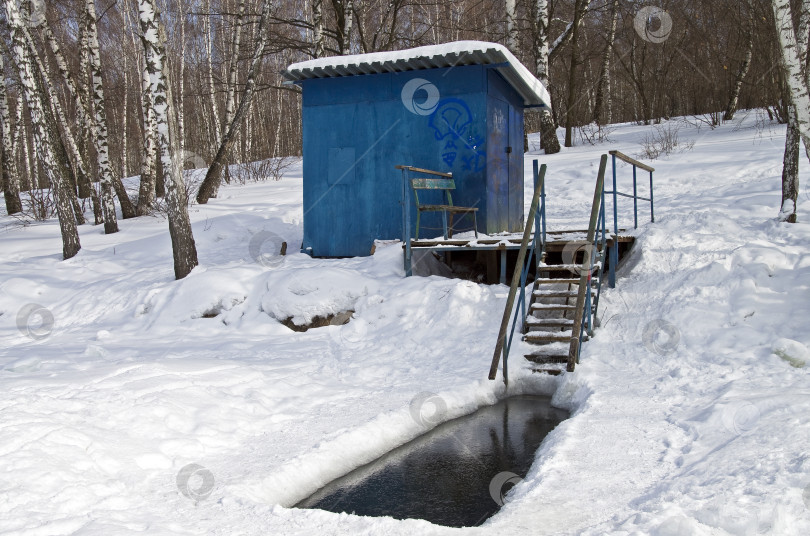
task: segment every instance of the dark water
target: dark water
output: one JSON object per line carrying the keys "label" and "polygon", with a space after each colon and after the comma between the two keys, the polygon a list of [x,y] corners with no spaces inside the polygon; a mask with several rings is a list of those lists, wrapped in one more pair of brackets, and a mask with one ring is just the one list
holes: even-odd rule
{"label": "dark water", "polygon": [[390,452],[379,459],[332,482],[295,506],[302,508],[316,508],[338,513],[345,512],[368,516],[390,516],[398,519],[413,518],[424,519],[437,524],[458,527],[479,525],[498,511],[503,502],[502,496],[528,472],[540,443],[557,424],[569,416],[566,411],[551,407],[549,397],[515,396],[439,426],[426,434]]}

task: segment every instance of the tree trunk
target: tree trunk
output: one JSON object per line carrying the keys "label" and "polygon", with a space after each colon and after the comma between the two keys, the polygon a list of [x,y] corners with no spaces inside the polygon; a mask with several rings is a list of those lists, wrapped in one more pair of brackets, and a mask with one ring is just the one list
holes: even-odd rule
{"label": "tree trunk", "polygon": [[344,0],[344,15],[343,38],[343,45],[341,49],[341,54],[351,54],[351,39],[353,23],[354,5],[353,0]]}
{"label": "tree trunk", "polygon": [[602,59],[602,64],[596,93],[593,120],[599,125],[610,124],[612,119],[611,112],[611,93],[610,89],[611,83],[610,67],[611,63],[613,45],[615,40],[619,9],[619,0],[613,0],[611,6],[610,24]]}
{"label": "tree trunk", "polygon": [[316,58],[321,58],[324,54],[324,44],[323,21],[323,0],[312,0],[313,22],[313,29],[314,49],[313,56]]}
{"label": "tree trunk", "polygon": [[75,217],[71,205],[68,186],[59,168],[54,151],[55,140],[53,138],[54,132],[47,126],[45,115],[47,104],[41,90],[36,81],[35,66],[27,47],[26,30],[15,0],[4,0],[6,11],[6,20],[12,33],[12,53],[20,75],[20,80],[29,110],[34,140],[39,153],[39,161],[54,189],[54,194],[63,245],[63,258],[67,259],[76,255],[81,247]]}
{"label": "tree trunk", "polygon": [[574,16],[571,41],[571,55],[568,86],[568,96],[566,104],[565,147],[573,147],[573,129],[575,105],[578,101],[577,94],[576,75],[577,69],[582,62],[579,49],[579,39],[582,22],[589,5],[589,0],[576,0],[574,7]]}
{"label": "tree trunk", "polygon": [[186,202],[187,198],[182,175],[181,163],[174,153],[176,130],[173,119],[173,105],[169,93],[169,83],[166,73],[166,61],[165,46],[160,29],[160,17],[155,0],[138,0],[141,30],[147,68],[150,77],[152,100],[157,128],[161,162],[165,171],[166,201],[168,212],[169,228],[173,251],[175,278],[180,279],[188,275],[198,263],[198,259]]}
{"label": "tree trunk", "polygon": [[142,72],[142,97],[141,102],[143,118],[143,152],[141,166],[141,175],[137,211],[139,215],[147,215],[153,210],[156,199],[156,151],[154,117],[154,110],[152,102],[150,78],[145,66]]}
{"label": "tree trunk", "polygon": [[[231,124],[235,111],[236,88],[238,80],[238,62],[241,45],[241,37],[244,20],[245,6],[245,0],[240,0],[239,5],[231,49],[231,62],[229,72],[228,85],[228,89],[225,112],[225,129]],[[221,181],[217,181],[209,197],[217,197]],[[226,179],[229,179],[227,171],[228,171],[226,166]]]}
{"label": "tree trunk", "polygon": [[[14,164],[9,109],[7,96],[5,77],[0,83],[0,170],[7,215],[22,212],[19,178],[16,172]],[[4,68],[2,54],[0,54],[0,73],[5,73]]]}
{"label": "tree trunk", "polygon": [[788,113],[789,117],[788,121],[783,162],[782,183],[782,199],[781,208],[779,216],[780,221],[791,223],[796,223],[797,219],[796,209],[799,187],[799,169],[800,135],[798,130],[795,109],[791,106]]}
{"label": "tree trunk", "polygon": [[[549,88],[549,37],[548,33],[549,5],[547,0],[536,0],[532,5],[535,12],[533,17],[534,27],[534,34],[535,72],[537,77],[545,87]],[[560,144],[556,134],[556,129],[551,109],[551,102],[549,106],[540,110],[541,140],[541,147],[545,150],[545,154],[555,154],[561,152]]]}
{"label": "tree trunk", "polygon": [[807,50],[799,50],[794,29],[790,5],[790,0],[773,0],[772,3],[781,54],[781,61],[790,94],[791,102],[795,108],[797,126],[808,157],[810,159],[810,98],[806,73]]}
{"label": "tree trunk", "polygon": [[205,178],[199,189],[196,199],[198,203],[205,204],[221,181],[222,168],[229,152],[235,141],[237,131],[242,120],[247,112],[255,90],[255,76],[268,40],[267,31],[270,13],[270,0],[263,0],[262,14],[260,19],[257,40],[251,64],[249,68],[246,83],[239,106],[223,138],[217,153],[208,170]]}
{"label": "tree trunk", "polygon": [[[80,204],[76,195],[79,178],[86,174],[86,168],[77,147],[76,142],[68,123],[66,116],[43,63],[36,48],[33,38],[27,28],[23,28],[22,35],[33,70],[34,81],[45,105],[43,109],[43,115],[46,127],[50,132],[57,165],[61,175],[66,180],[64,194],[68,199],[73,211],[77,223],[81,225],[86,221]],[[44,18],[40,25],[45,25]],[[70,157],[74,157],[72,163]]]}
{"label": "tree trunk", "polygon": [[506,18],[506,45],[509,50],[514,53],[517,53],[518,37],[518,33],[516,19],[516,0],[506,0],[505,4]]}
{"label": "tree trunk", "polygon": [[[118,225],[112,191],[115,180],[113,176],[114,171],[110,163],[108,139],[106,107],[104,96],[101,65],[96,22],[95,0],[86,0],[85,7],[85,14],[88,33],[89,59],[91,74],[92,86],[91,90],[94,109],[94,114],[92,126],[92,135],[97,155],[97,159],[105,233],[109,234],[118,232]],[[136,214],[125,191],[118,191],[122,209],[128,204],[132,217]]]}
{"label": "tree trunk", "polygon": [[743,81],[749,70],[752,59],[754,44],[754,6],[752,0],[747,1],[748,18],[746,28],[747,37],[745,54],[737,73],[723,119],[725,121],[733,120],[738,104],[739,96]]}
{"label": "tree trunk", "polygon": [[219,114],[216,99],[214,80],[212,42],[212,31],[210,9],[210,0],[205,0],[204,8],[207,13],[203,17],[203,30],[205,42],[207,74],[207,80],[213,129],[214,143],[214,147],[218,147],[220,143],[221,129]]}

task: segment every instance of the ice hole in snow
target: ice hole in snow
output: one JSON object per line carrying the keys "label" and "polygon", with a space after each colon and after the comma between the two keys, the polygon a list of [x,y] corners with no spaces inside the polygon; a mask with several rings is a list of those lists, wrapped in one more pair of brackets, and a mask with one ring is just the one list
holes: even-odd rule
{"label": "ice hole in snow", "polygon": [[[439,525],[458,527],[480,525],[513,498],[530,468],[536,457],[536,452],[547,435],[563,420],[569,417],[569,412],[551,406],[549,396],[522,395],[508,398],[463,417],[446,422],[400,447],[330,483],[296,505],[300,508],[320,509],[338,513],[343,512],[366,516],[388,516],[398,519],[423,519]],[[425,408],[412,413],[416,420],[430,421],[430,417],[436,410],[436,400],[425,400]]]}

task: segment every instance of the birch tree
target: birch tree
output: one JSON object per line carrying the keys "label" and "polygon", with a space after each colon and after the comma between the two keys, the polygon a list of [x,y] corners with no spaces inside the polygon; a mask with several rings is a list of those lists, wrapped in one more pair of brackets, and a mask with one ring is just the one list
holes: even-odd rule
{"label": "birch tree", "polygon": [[48,105],[42,91],[42,86],[37,83],[35,65],[28,46],[31,40],[26,38],[27,29],[15,0],[4,0],[6,20],[11,31],[12,41],[12,55],[16,64],[22,88],[29,111],[34,141],[39,157],[39,162],[52,185],[63,244],[63,258],[67,259],[76,255],[81,248],[75,216],[71,203],[69,188],[58,162],[54,149],[56,141],[54,137],[59,134],[47,123],[45,114]]}
{"label": "birch tree", "polygon": [[514,53],[516,52],[518,37],[518,32],[516,18],[516,0],[506,0],[505,4],[506,18],[506,45],[509,50]]}
{"label": "birch tree", "polygon": [[[808,91],[807,60],[807,48],[801,49],[797,39],[789,0],[772,0],[773,12],[781,55],[781,62],[791,102],[791,111],[788,116],[795,115],[795,127],[804,145],[806,154],[810,159],[810,95]],[[783,172],[782,201],[779,219],[786,222],[793,222],[797,221],[796,208],[799,188],[798,173],[785,176]],[[791,151],[789,150],[790,136],[786,137],[785,162],[787,166]],[[802,0],[801,8],[805,17],[810,5],[809,0]],[[806,43],[806,36],[802,42]]]}
{"label": "birch tree", "polygon": [[[59,45],[49,25],[45,22],[39,26],[44,40],[47,44],[68,93],[73,101],[77,116],[79,136],[91,128],[91,124],[87,110],[87,98],[81,86],[77,84],[69,68]],[[75,147],[74,158],[77,169],[77,181],[79,198],[91,198],[96,219],[96,224],[102,223],[103,219],[99,198],[89,176],[89,170],[85,164],[87,160],[87,152],[76,145],[75,139],[68,141]],[[84,25],[82,25],[82,34],[80,38],[80,43],[87,43],[84,34]],[[63,125],[67,128],[66,119]],[[66,135],[71,135],[69,130]]]}
{"label": "birch tree", "polygon": [[16,172],[13,159],[14,153],[12,142],[10,118],[2,54],[0,54],[0,75],[4,76],[0,84],[0,171],[2,175],[2,183],[7,215],[22,212],[22,205],[20,195],[20,187],[19,178]]}
{"label": "birch tree", "polygon": [[342,31],[343,35],[343,45],[341,50],[341,54],[351,54],[351,40],[353,24],[354,10],[354,4],[353,0],[344,0],[344,23]]}
{"label": "birch tree", "polygon": [[321,58],[324,54],[324,43],[323,10],[323,0],[312,0],[313,24],[314,58]]}
{"label": "birch tree", "polygon": [[141,172],[137,210],[138,215],[147,215],[153,210],[156,199],[156,178],[157,164],[156,160],[157,154],[155,118],[150,78],[146,65],[144,63],[141,80],[142,84],[141,99],[143,122],[143,147],[140,172]]}
{"label": "birch tree", "polygon": [[199,189],[196,199],[198,203],[205,204],[216,190],[221,180],[222,169],[230,150],[235,142],[237,131],[248,110],[255,91],[256,73],[268,41],[268,26],[270,22],[270,0],[263,0],[262,11],[254,51],[248,72],[245,87],[241,97],[239,106],[231,122],[227,125],[227,129],[217,153],[208,170],[205,178]]}
{"label": "birch tree", "polygon": [[[549,84],[550,61],[549,54],[549,0],[535,0],[533,4],[534,10],[533,18],[534,26],[534,36],[535,74],[541,83],[548,88]],[[561,148],[556,133],[556,128],[551,111],[551,102],[540,110],[541,142],[546,154],[554,154],[560,152]]]}
{"label": "birch tree", "polygon": [[166,61],[165,44],[160,31],[160,15],[154,0],[138,0],[139,13],[146,66],[150,81],[151,103],[154,113],[157,132],[157,139],[164,177],[166,193],[165,197],[168,211],[169,229],[173,248],[174,270],[176,279],[181,279],[188,275],[198,263],[197,253],[188,212],[185,187],[179,155],[174,154],[176,129],[173,123],[173,104],[169,94],[169,85],[166,73]]}
{"label": "birch tree", "polygon": [[92,125],[92,136],[97,155],[97,159],[105,232],[107,234],[118,232],[118,225],[112,193],[113,179],[112,175],[114,171],[110,163],[107,124],[107,118],[103,86],[101,65],[96,20],[95,0],[86,0],[85,7],[85,12],[92,85],[91,89],[93,102],[94,115]]}

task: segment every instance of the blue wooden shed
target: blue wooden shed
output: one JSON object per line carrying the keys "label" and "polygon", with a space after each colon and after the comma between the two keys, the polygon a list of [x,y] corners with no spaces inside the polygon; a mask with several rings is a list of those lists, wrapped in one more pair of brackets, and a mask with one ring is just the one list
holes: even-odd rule
{"label": "blue wooden shed", "polygon": [[[465,41],[400,51],[325,58],[294,64],[282,73],[288,82],[300,84],[303,94],[303,169],[304,251],[319,257],[368,256],[374,240],[402,238],[401,200],[403,192],[400,173],[393,166],[404,165],[452,173],[456,186],[452,199],[456,205],[478,208],[477,225],[480,233],[516,232],[522,230],[524,214],[523,183],[523,114],[525,108],[546,106],[550,97],[538,80],[501,44]],[[429,214],[422,218],[422,237],[442,235],[439,215]],[[472,228],[472,218],[459,224]]]}

